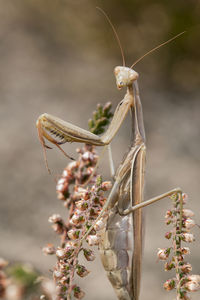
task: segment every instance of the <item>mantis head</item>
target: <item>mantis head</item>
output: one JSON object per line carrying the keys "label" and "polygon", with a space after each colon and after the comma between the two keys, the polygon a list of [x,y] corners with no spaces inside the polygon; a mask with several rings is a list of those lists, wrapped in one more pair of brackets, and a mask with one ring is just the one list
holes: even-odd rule
{"label": "mantis head", "polygon": [[122,66],[117,66],[116,68],[115,66],[114,72],[116,79],[117,88],[120,89],[124,87],[124,86],[128,86],[132,84],[133,82],[134,81],[138,79],[139,75],[137,72],[130,68]]}

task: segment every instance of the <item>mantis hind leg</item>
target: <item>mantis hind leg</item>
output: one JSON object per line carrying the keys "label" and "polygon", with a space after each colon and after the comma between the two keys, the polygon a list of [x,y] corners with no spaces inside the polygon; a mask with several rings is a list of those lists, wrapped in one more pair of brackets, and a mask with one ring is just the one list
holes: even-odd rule
{"label": "mantis hind leg", "polygon": [[174,194],[182,194],[182,189],[180,188],[176,188],[169,191],[158,196],[152,198],[148,200],[141,202],[141,203],[131,207],[127,208],[129,209],[122,210],[119,206],[118,210],[120,215],[125,216],[129,214],[134,212],[136,210],[144,207],[149,205],[153,203],[161,200],[166,198],[167,197],[172,196]]}

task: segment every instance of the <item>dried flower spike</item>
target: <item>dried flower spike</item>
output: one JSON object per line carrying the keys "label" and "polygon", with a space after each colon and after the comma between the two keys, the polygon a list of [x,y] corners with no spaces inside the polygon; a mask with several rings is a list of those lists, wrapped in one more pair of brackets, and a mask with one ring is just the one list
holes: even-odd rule
{"label": "dried flower spike", "polygon": [[[182,247],[181,242],[185,242],[190,243],[194,241],[194,235],[189,231],[194,227],[195,223],[191,217],[195,214],[189,209],[183,208],[183,207],[188,199],[187,195],[179,193],[179,194],[171,196],[171,200],[173,201],[173,208],[167,211],[165,217],[167,225],[172,225],[172,229],[164,235],[167,239],[171,239],[172,243],[172,247],[159,250],[157,255],[160,260],[170,260],[165,263],[165,271],[175,269],[176,273],[176,277],[168,280],[164,284],[164,288],[168,291],[176,288],[176,300],[189,300],[190,298],[187,292],[197,291],[200,287],[200,275],[188,275],[192,270],[191,264],[185,261],[185,255],[190,254],[190,249],[187,247]],[[171,253],[167,249],[172,249]]]}

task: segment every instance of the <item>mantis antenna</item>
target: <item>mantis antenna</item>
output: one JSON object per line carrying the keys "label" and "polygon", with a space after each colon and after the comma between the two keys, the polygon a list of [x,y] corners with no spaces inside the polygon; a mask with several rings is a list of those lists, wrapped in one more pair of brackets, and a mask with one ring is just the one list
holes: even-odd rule
{"label": "mantis antenna", "polygon": [[123,66],[125,67],[125,59],[123,49],[118,35],[113,24],[112,23],[110,19],[103,9],[99,7],[96,7],[96,9],[98,9],[105,17],[109,23],[113,31],[118,44],[121,52]]}
{"label": "mantis antenna", "polygon": [[135,65],[145,57],[156,50],[169,43],[185,33],[187,31],[184,31],[180,33],[168,40],[155,47],[146,53],[141,57],[134,62],[130,68],[132,69]]}

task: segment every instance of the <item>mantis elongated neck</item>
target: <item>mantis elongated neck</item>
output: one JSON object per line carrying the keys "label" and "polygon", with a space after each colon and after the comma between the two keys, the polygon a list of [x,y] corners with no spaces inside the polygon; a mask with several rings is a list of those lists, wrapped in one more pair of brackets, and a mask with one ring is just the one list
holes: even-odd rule
{"label": "mantis elongated neck", "polygon": [[134,143],[145,143],[145,133],[143,117],[142,106],[139,94],[139,90],[137,81],[134,81],[131,86],[128,87],[128,91],[133,95],[134,100],[134,104],[132,108],[131,107],[132,119],[132,141],[134,141]]}

